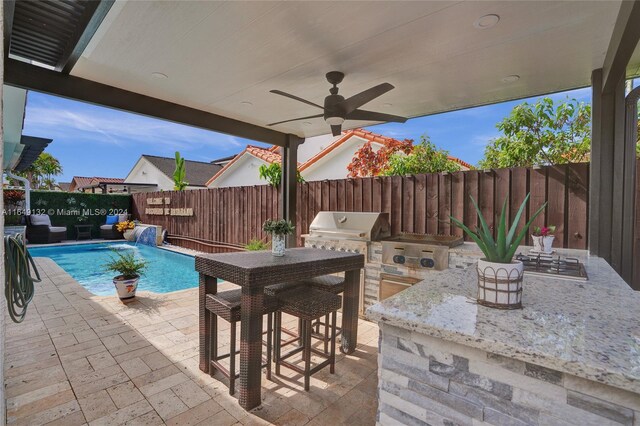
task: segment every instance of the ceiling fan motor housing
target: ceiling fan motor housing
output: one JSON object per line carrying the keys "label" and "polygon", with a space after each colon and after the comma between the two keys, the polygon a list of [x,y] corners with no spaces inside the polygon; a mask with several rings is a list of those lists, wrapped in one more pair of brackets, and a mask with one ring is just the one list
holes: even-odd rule
{"label": "ceiling fan motor housing", "polygon": [[335,125],[342,124],[346,117],[346,111],[338,106],[344,99],[344,97],[340,95],[336,94],[331,94],[326,97],[324,103],[324,119],[330,124]]}

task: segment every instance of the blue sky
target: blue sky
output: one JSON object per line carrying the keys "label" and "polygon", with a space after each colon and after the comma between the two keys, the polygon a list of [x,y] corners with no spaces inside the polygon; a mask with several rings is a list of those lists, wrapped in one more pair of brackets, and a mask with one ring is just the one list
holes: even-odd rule
{"label": "blue sky", "polygon": [[[25,135],[45,137],[54,139],[46,150],[61,161],[64,172],[57,181],[69,181],[75,176],[125,177],[141,154],[148,154],[172,157],[177,149],[188,160],[207,161],[237,153],[248,143],[257,143],[239,138],[119,111],[42,94],[30,91],[28,98],[24,130]],[[513,101],[505,103],[412,119],[403,124],[392,123],[369,127],[371,131],[395,138],[409,138],[418,141],[421,135],[426,133],[437,146],[448,150],[450,154],[475,165],[481,158],[487,142],[498,135],[495,125],[509,113],[513,107],[523,101]],[[575,98],[580,101],[590,102],[590,87],[551,95],[555,99]]]}

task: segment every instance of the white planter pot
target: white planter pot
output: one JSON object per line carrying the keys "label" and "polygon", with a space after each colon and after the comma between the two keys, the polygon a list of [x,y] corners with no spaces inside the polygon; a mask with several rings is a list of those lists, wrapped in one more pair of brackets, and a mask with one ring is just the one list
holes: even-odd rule
{"label": "white planter pot", "polygon": [[113,278],[113,282],[116,288],[117,294],[120,299],[124,301],[131,299],[135,297],[137,287],[140,277],[138,276],[134,278],[125,279],[121,276]]}
{"label": "white planter pot", "polygon": [[554,240],[555,236],[551,235],[547,236],[542,237],[543,251],[543,252],[548,253],[552,253],[553,251],[552,245]]}
{"label": "white planter pot", "polygon": [[536,252],[543,252],[544,250],[543,242],[543,238],[542,236],[538,236],[532,235],[533,246],[533,250]]}
{"label": "white planter pot", "polygon": [[285,254],[285,246],[286,235],[272,234],[272,254],[275,256],[284,256]]}
{"label": "white planter pot", "polygon": [[508,264],[489,262],[482,259],[478,261],[477,269],[478,275],[478,291],[477,300],[479,304],[491,307],[506,309],[514,309],[521,308],[522,286],[522,282],[524,267],[523,262],[515,260]]}

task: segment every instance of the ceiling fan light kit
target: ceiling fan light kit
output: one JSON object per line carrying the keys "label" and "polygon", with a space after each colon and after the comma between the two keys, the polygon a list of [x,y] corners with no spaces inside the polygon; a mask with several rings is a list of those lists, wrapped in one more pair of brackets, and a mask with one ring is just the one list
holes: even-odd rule
{"label": "ceiling fan light kit", "polygon": [[338,94],[339,89],[337,86],[341,83],[344,78],[344,73],[337,71],[332,71],[326,74],[327,81],[334,86],[329,89],[330,94],[324,99],[324,107],[312,102],[291,94],[277,90],[271,90],[272,93],[292,99],[323,110],[323,113],[319,114],[271,123],[267,126],[272,126],[289,122],[323,117],[330,126],[333,135],[337,136],[341,134],[343,122],[346,120],[396,122],[404,123],[408,118],[388,114],[358,109],[360,107],[393,89],[395,87],[388,83],[383,83],[359,93],[346,99],[342,96]]}

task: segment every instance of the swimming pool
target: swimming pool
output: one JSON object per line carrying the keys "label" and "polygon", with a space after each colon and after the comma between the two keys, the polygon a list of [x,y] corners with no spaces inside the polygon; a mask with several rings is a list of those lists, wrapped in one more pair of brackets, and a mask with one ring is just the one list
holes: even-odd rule
{"label": "swimming pool", "polygon": [[115,290],[112,280],[116,273],[105,270],[103,266],[113,255],[112,249],[120,250],[133,251],[137,257],[143,258],[149,262],[145,275],[141,276],[137,291],[150,291],[158,293],[165,293],[189,288],[198,287],[198,274],[195,270],[195,261],[194,257],[154,247],[124,242],[117,243],[98,243],[29,248],[32,257],[47,257],[53,260],[83,286],[94,294],[102,296],[115,294]]}

